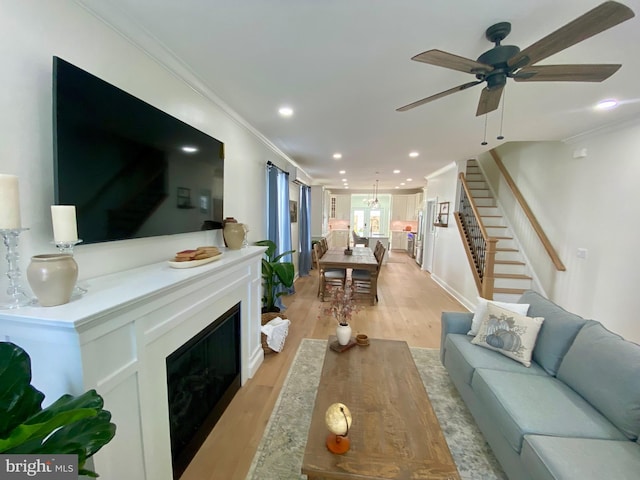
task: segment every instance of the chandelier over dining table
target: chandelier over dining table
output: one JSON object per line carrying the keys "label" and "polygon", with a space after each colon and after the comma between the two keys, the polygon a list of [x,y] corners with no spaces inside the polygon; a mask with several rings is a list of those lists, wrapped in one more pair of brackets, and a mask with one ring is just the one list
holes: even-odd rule
{"label": "chandelier over dining table", "polygon": [[378,208],[380,203],[379,202],[377,195],[378,189],[378,184],[379,180],[377,179],[376,178],[376,182],[373,188],[373,198],[368,198],[365,200],[365,204],[370,208]]}

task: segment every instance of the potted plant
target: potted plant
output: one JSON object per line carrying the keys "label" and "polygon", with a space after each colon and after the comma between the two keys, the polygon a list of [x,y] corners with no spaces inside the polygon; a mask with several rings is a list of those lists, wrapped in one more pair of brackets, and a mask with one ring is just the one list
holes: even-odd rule
{"label": "potted plant", "polygon": [[355,297],[355,293],[353,289],[345,289],[328,285],[326,287],[327,292],[326,296],[331,300],[320,305],[321,315],[331,315],[337,320],[338,324],[336,334],[339,345],[346,345],[350,342],[352,330],[349,323],[352,317],[362,309],[362,306],[357,303]]}
{"label": "potted plant", "polygon": [[76,454],[78,458],[78,474],[91,477],[98,477],[97,473],[86,468],[84,463],[115,436],[116,425],[111,422],[111,413],[103,409],[103,398],[92,389],[79,396],[64,395],[43,410],[41,405],[45,395],[31,385],[31,363],[29,355],[20,347],[10,342],[0,342],[0,454]]}
{"label": "potted plant", "polygon": [[279,312],[279,308],[275,305],[276,299],[287,293],[278,289],[280,285],[287,288],[291,287],[294,281],[295,271],[293,263],[280,261],[285,256],[295,252],[295,250],[289,250],[276,256],[276,244],[270,240],[263,240],[256,242],[257,246],[267,246],[262,263],[263,293],[263,313],[272,312]]}

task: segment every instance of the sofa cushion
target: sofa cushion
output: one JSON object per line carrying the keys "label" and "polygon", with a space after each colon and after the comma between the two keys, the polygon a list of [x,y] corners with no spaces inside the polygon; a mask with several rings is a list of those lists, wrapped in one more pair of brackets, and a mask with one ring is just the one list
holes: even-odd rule
{"label": "sofa cushion", "polygon": [[640,445],[627,441],[622,441],[526,435],[521,454],[523,465],[533,478],[541,480],[569,479],[592,480],[612,479],[619,480],[637,480],[640,470]]}
{"label": "sofa cushion", "polygon": [[497,351],[497,352],[521,363],[528,368],[531,364],[531,359],[537,336],[544,319],[540,317],[533,318],[522,315],[488,302],[486,314],[481,323],[476,336],[472,341],[473,344]]}
{"label": "sofa cushion", "polygon": [[471,341],[474,338],[467,335],[453,334],[449,334],[445,340],[445,357],[444,364],[451,375],[463,381],[470,386],[475,369],[482,368],[548,376],[541,367],[534,363],[528,368],[498,353],[472,344]]}
{"label": "sofa cushion", "polygon": [[516,452],[520,452],[524,435],[531,434],[624,440],[627,438],[584,399],[565,384],[553,377],[483,369],[477,369],[473,377],[471,386],[486,413],[505,439]]}
{"label": "sofa cushion", "polygon": [[529,304],[528,316],[543,317],[545,320],[540,330],[533,353],[533,360],[542,366],[548,374],[555,376],[562,360],[580,329],[585,324],[586,320],[579,316],[568,312],[535,291],[526,291],[519,300],[520,303]]}
{"label": "sofa cushion", "polygon": [[579,332],[559,368],[557,377],[571,387],[602,413],[633,441],[640,435],[640,345],[632,343],[609,331],[597,321],[589,321]]}
{"label": "sofa cushion", "polygon": [[481,322],[485,318],[488,304],[498,305],[498,306],[519,314],[526,315],[529,307],[529,305],[523,304],[526,302],[511,303],[501,302],[490,300],[477,296],[477,303],[475,311],[473,315],[471,327],[467,334],[473,336],[477,335]]}

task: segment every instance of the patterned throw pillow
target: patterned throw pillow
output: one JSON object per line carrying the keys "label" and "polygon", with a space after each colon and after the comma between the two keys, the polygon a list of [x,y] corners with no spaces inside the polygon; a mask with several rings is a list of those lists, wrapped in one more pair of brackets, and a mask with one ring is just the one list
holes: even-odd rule
{"label": "patterned throw pillow", "polygon": [[529,304],[519,303],[510,303],[487,300],[478,296],[476,309],[473,316],[471,328],[467,334],[473,336],[477,335],[480,324],[486,315],[488,302],[507,309],[513,312],[524,315],[528,314]]}
{"label": "patterned throw pillow", "polygon": [[496,351],[523,364],[528,368],[531,364],[531,359],[536,340],[544,318],[540,317],[531,318],[511,311],[489,303],[486,314],[481,323],[477,334],[471,343]]}

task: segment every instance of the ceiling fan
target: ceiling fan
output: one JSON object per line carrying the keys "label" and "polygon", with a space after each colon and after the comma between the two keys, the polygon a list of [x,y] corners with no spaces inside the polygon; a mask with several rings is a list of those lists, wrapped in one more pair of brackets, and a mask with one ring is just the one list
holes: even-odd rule
{"label": "ceiling fan", "polygon": [[486,86],[482,91],[475,116],[480,116],[497,109],[508,77],[520,82],[546,81],[602,82],[615,73],[622,65],[618,64],[539,65],[534,64],[569,47],[634,17],[634,13],[629,7],[614,1],[607,1],[579,17],[521,51],[519,47],[510,45],[501,45],[501,41],[511,32],[511,25],[508,21],[493,25],[487,29],[485,35],[488,40],[495,43],[494,47],[473,60],[436,49],[430,50],[414,56],[412,60],[460,71],[475,75],[477,80],[460,85],[401,107],[396,110],[402,112],[485,82]]}

